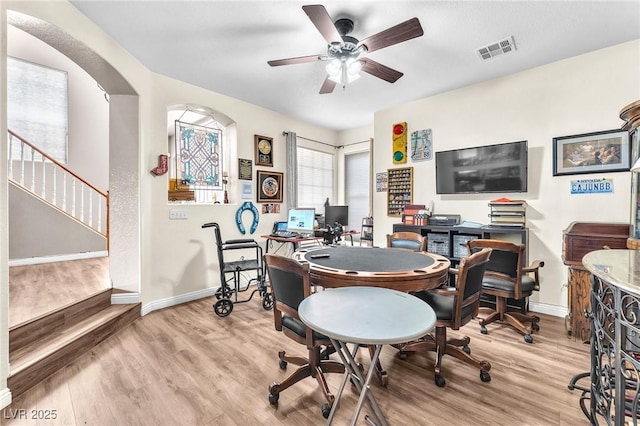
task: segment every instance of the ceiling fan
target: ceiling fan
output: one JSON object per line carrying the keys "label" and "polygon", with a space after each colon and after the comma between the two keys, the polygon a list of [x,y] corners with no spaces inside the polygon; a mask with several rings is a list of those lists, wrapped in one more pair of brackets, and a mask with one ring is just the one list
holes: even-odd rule
{"label": "ceiling fan", "polygon": [[307,5],[302,7],[304,11],[315,26],[328,43],[327,53],[268,61],[269,66],[278,66],[321,61],[328,61],[326,68],[328,74],[320,90],[320,94],[331,93],[338,84],[345,88],[348,83],[360,77],[360,70],[391,83],[393,83],[403,76],[403,73],[360,55],[366,52],[371,52],[418,37],[424,34],[418,18],[413,18],[359,41],[358,39],[348,35],[354,28],[353,20],[346,18],[337,19],[334,23],[323,5]]}

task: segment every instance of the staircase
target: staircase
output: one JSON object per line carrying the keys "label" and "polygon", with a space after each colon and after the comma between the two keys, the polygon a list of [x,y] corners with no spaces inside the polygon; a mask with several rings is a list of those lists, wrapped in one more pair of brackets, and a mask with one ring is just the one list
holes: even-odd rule
{"label": "staircase", "polygon": [[51,156],[10,130],[8,130],[8,177],[9,183],[37,198],[42,202],[72,219],[81,225],[104,237],[107,241],[108,248],[109,204],[108,193],[101,191]]}
{"label": "staircase", "polygon": [[14,398],[65,366],[104,340],[140,317],[140,304],[125,304],[111,305],[112,290],[108,289],[50,313],[10,328],[9,333],[9,350],[10,374],[7,380],[7,384]]}

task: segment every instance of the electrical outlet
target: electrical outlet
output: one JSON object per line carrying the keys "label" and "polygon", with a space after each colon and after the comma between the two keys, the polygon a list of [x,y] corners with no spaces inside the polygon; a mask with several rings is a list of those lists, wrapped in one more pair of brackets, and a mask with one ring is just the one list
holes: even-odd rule
{"label": "electrical outlet", "polygon": [[184,220],[188,219],[188,212],[184,210],[170,210],[169,219],[172,220]]}

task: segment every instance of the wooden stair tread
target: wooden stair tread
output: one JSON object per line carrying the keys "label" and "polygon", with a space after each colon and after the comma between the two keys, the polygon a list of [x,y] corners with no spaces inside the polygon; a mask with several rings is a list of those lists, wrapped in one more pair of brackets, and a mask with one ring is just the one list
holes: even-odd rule
{"label": "wooden stair tread", "polygon": [[72,343],[80,337],[91,333],[101,326],[123,315],[128,311],[140,305],[138,304],[118,304],[116,305],[111,305],[100,311],[86,318],[81,320],[75,324],[60,328],[36,341],[10,353],[10,359],[11,371],[9,377],[19,374],[26,369],[45,359],[50,355],[64,348]]}
{"label": "wooden stair tread", "polygon": [[10,328],[9,333],[9,353],[17,352],[21,348],[41,339],[56,331],[77,323],[83,319],[111,305],[111,290],[107,289],[96,293],[52,311],[45,315],[40,316]]}

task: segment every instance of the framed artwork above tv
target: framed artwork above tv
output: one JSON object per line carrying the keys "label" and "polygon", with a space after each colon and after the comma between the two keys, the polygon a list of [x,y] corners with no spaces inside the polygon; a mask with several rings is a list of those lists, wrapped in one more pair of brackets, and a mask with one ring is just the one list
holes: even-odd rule
{"label": "framed artwork above tv", "polygon": [[528,144],[526,140],[522,141],[435,152],[436,174],[436,193],[442,194],[527,192],[528,182]]}

